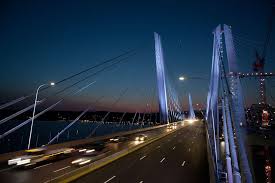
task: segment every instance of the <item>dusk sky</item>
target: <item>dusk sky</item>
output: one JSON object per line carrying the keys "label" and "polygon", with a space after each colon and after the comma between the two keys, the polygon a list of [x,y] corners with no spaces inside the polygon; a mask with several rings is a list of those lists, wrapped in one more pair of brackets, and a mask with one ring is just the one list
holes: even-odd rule
{"label": "dusk sky", "polygon": [[[218,24],[227,24],[232,26],[233,36],[236,36],[236,50],[239,57],[238,63],[241,72],[251,72],[255,54],[255,48],[261,51],[267,29],[267,20],[270,13],[270,0],[213,0],[201,1],[195,0],[189,1],[163,0],[115,1],[99,0],[101,1],[67,0],[13,1],[14,0],[0,2],[0,59],[1,63],[0,72],[1,81],[0,90],[0,104],[33,92],[41,84],[51,81],[58,81],[87,68],[123,53],[128,50],[134,49],[137,53],[115,68],[82,83],[76,88],[80,88],[94,81],[97,82],[76,96],[70,97],[57,109],[81,110],[101,96],[105,96],[96,109],[127,110],[134,111],[144,109],[147,103],[153,103],[156,107],[156,77],[153,32],[158,32],[161,36],[167,70],[167,76],[177,90],[180,99],[187,106],[187,93],[191,92],[194,103],[205,104],[209,81],[208,82],[211,66],[213,36],[212,32]],[[249,104],[257,102],[256,93],[258,84],[255,79],[247,79],[242,81],[244,86],[244,95]],[[266,71],[275,72],[274,54],[275,44],[275,30],[271,37],[271,43],[267,52]],[[83,76],[79,77],[41,93],[41,97],[48,95],[78,80]],[[202,80],[189,80],[179,83],[178,78],[181,74],[191,77],[202,77]],[[267,84],[268,101],[274,104],[269,95],[274,91],[270,80]],[[116,105],[111,105],[124,90],[128,91]],[[31,103],[32,98],[22,104]],[[51,102],[57,99],[52,97]]]}

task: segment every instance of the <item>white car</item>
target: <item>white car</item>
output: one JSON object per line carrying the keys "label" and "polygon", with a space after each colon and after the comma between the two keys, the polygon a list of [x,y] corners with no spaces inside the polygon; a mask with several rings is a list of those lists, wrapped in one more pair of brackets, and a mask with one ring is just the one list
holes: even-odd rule
{"label": "white car", "polygon": [[110,138],[109,141],[115,143],[123,142],[127,140],[129,138],[121,136],[115,136],[117,137]]}
{"label": "white car", "polygon": [[138,135],[135,139],[135,141],[141,141],[142,142],[146,140],[147,138],[147,136],[143,134]]}
{"label": "white car", "polygon": [[19,166],[24,165],[30,163],[32,159],[34,159],[39,158],[44,156],[45,152],[46,149],[44,148],[37,148],[35,149],[25,150],[25,155],[21,156],[8,160],[8,165],[15,165]]}
{"label": "white car", "polygon": [[97,153],[95,149],[89,149],[83,148],[85,149],[80,149],[77,151],[84,154],[81,155],[96,155]]}
{"label": "white car", "polygon": [[44,148],[37,148],[35,149],[25,150],[26,155],[18,157],[15,158],[8,161],[8,165],[16,165],[16,167],[21,168],[19,167],[25,168],[29,168],[34,167],[38,165],[45,164],[46,162],[53,161],[67,157],[71,155],[75,150],[76,149],[70,148],[62,148],[49,151],[45,151],[47,150]]}

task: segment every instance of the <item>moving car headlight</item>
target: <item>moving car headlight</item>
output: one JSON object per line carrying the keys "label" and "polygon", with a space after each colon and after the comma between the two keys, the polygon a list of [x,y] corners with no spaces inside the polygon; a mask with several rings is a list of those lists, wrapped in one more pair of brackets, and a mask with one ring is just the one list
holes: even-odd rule
{"label": "moving car headlight", "polygon": [[90,160],[86,160],[79,163],[79,165],[82,165],[90,162],[92,160],[88,159]]}
{"label": "moving car headlight", "polygon": [[88,149],[79,149],[79,152],[84,152]]}
{"label": "moving car headlight", "polygon": [[135,140],[138,141],[139,141],[139,137],[136,137]]}
{"label": "moving car headlight", "polygon": [[75,164],[80,162],[84,160],[81,158],[76,160],[75,160],[70,163]]}
{"label": "moving car headlight", "polygon": [[144,137],[141,137],[140,140],[143,141],[144,141]]}
{"label": "moving car headlight", "polygon": [[87,150],[86,153],[90,153],[95,151],[95,149],[89,149],[91,150]]}

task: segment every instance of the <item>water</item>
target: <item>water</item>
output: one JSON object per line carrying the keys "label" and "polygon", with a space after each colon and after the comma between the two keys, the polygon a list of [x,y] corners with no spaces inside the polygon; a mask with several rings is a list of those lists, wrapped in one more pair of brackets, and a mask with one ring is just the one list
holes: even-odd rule
{"label": "water", "polygon": [[[252,164],[252,172],[254,176],[257,183],[272,183],[272,180],[275,180],[275,171],[273,167],[274,167],[275,159],[275,147],[273,146],[259,145],[249,145],[249,150],[251,157],[249,157],[250,160]],[[225,155],[225,145],[223,140],[220,144],[221,155],[224,157]],[[224,166],[225,165],[226,161],[223,161]]]}
{"label": "water", "polygon": [[[59,143],[74,140],[81,139],[85,138],[90,135],[93,130],[98,126],[93,136],[100,136],[116,132],[123,131],[128,131],[126,130],[141,128],[140,125],[124,124],[118,125],[118,123],[112,123],[108,122],[103,124],[98,122],[77,122],[61,135],[59,136],[58,141],[59,142],[55,141],[55,143]],[[48,143],[51,138],[52,138],[60,131],[69,124],[69,122],[63,121],[35,121],[33,128],[33,132],[32,136],[31,147],[38,147]],[[9,152],[21,150],[27,148],[30,128],[30,123],[17,131],[4,138],[0,140],[0,153],[4,153]],[[20,123],[22,121],[12,121],[7,125],[6,125],[0,129],[0,134],[2,134],[9,129]],[[142,126],[142,127],[146,127],[146,125]]]}

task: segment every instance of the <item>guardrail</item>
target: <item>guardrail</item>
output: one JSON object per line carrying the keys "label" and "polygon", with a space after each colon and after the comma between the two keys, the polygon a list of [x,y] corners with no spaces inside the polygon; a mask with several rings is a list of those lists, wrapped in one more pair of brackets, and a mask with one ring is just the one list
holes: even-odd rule
{"label": "guardrail", "polygon": [[213,156],[213,152],[211,144],[209,137],[208,128],[208,126],[205,120],[206,125],[205,126],[206,134],[205,132],[206,136],[207,151],[208,163],[209,167],[209,171],[210,183],[217,183],[218,179],[217,174],[217,172],[214,159]]}

